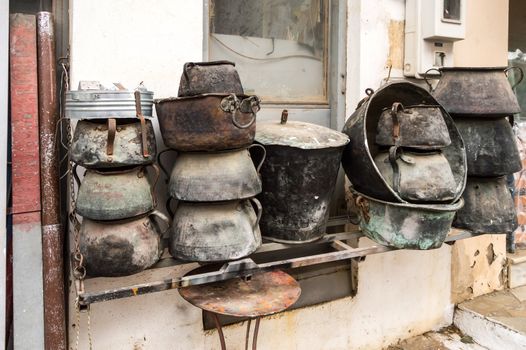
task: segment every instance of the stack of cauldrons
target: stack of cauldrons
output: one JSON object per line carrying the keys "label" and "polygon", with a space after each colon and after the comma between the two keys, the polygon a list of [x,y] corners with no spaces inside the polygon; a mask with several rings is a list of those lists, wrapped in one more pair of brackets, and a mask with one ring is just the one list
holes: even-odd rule
{"label": "stack of cauldrons", "polygon": [[426,90],[407,82],[399,82],[386,85],[375,92],[368,89],[366,98],[361,101],[356,111],[346,123],[343,132],[349,135],[351,142],[344,150],[342,164],[351,183],[351,188],[360,219],[359,225],[367,236],[379,243],[399,248],[430,249],[439,247],[447,236],[456,210],[462,207],[461,195],[466,182],[466,159],[463,142],[450,116]]}
{"label": "stack of cauldrons", "polygon": [[[153,93],[141,87],[134,91],[125,90],[119,83],[111,89],[104,88],[97,82],[81,82],[77,91],[66,92],[66,117],[78,119],[69,153],[71,161],[77,163],[72,171],[79,186],[75,210],[83,218],[80,230],[80,248],[88,275],[96,276],[119,276],[133,274],[151,266],[158,261],[162,252],[160,228],[154,218],[158,218],[165,222],[165,227],[169,225],[168,218],[155,210],[156,205],[154,189],[156,180],[150,182],[147,167],[153,168],[158,178],[159,172],[154,164],[156,153],[156,144],[152,122],[144,117],[152,117]],[[77,172],[78,165],[86,169],[81,183]]]}
{"label": "stack of cauldrons", "polygon": [[[256,115],[260,101],[258,97],[245,95],[234,63],[226,61],[198,63],[185,63],[177,97],[159,100],[155,102],[162,135],[165,145],[177,153],[174,166],[169,175],[169,196],[177,200],[175,212],[170,209],[170,199],[167,206],[173,217],[169,248],[171,255],[184,260],[206,262],[232,260],[244,257],[255,251],[261,244],[259,225],[262,208],[255,196],[262,191],[259,169],[265,157],[265,148],[259,145],[252,145],[254,139]],[[258,147],[261,152],[259,164],[254,166],[249,149]]]}
{"label": "stack of cauldrons", "polygon": [[[507,185],[507,176],[521,170],[522,165],[512,129],[513,113],[520,113],[520,107],[506,76],[509,68],[440,68],[441,77],[433,94],[451,115],[465,142],[468,168],[468,179],[463,197],[466,205],[457,214],[453,226],[469,230],[476,234],[491,233],[509,233],[514,231],[517,226],[517,220],[513,200]],[[522,71],[518,67],[520,74],[522,80]]]}

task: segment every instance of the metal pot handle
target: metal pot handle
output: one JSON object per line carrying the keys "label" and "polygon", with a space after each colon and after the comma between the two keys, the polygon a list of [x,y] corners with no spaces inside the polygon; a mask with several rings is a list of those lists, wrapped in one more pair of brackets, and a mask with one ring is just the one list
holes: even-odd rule
{"label": "metal pot handle", "polygon": [[160,235],[163,236],[164,236],[169,229],[171,225],[171,220],[166,215],[161,212],[157,210],[154,210],[147,215],[152,218],[157,218],[161,221],[166,225],[166,229],[162,231]]}
{"label": "metal pot handle", "polygon": [[232,121],[235,126],[241,129],[246,129],[252,126],[256,120],[256,114],[260,109],[260,100],[258,96],[254,95],[240,101],[236,108],[240,110],[243,113],[251,113],[252,117],[250,121],[246,124],[241,124],[236,118],[236,113],[232,111]]}
{"label": "metal pot handle", "polygon": [[250,149],[254,147],[258,147],[258,148],[262,149],[263,153],[262,159],[260,161],[256,168],[257,173],[259,173],[262,166],[266,158],[266,150],[264,146],[260,144],[253,144],[249,146],[248,149]]}
{"label": "metal pot handle", "polygon": [[367,96],[363,98],[363,99],[358,102],[356,109],[358,109],[374,94],[374,90],[371,88],[367,88],[366,87],[365,92]]}
{"label": "metal pot handle", "polygon": [[256,221],[253,226],[254,233],[259,224],[262,214],[262,206],[259,200],[254,197],[253,196],[250,200],[256,207],[256,214],[257,216]]}
{"label": "metal pot handle", "polygon": [[359,195],[356,198],[355,203],[357,207],[360,211],[362,217],[365,222],[368,223],[370,219],[369,208],[369,204],[365,198]]}
{"label": "metal pot handle", "polygon": [[431,71],[438,71],[440,78],[442,74],[440,70],[436,68],[430,68],[424,73],[423,77],[425,82],[428,86],[429,88],[429,92],[432,92],[433,90],[432,84],[428,81],[427,76],[428,78],[428,73]]}
{"label": "metal pot handle", "polygon": [[[165,207],[169,215],[173,218],[175,213],[175,210],[172,210],[171,207],[171,203],[174,198],[169,196],[165,204]],[[174,209],[177,209],[178,203],[179,203],[178,201]]]}
{"label": "metal pot handle", "polygon": [[142,172],[143,171],[147,173],[146,169],[151,166],[155,171],[155,177],[150,189],[153,201],[153,206],[156,207],[157,205],[157,201],[155,189],[160,176],[160,171],[159,167],[155,164],[151,164],[142,168]]}
{"label": "metal pot handle", "polygon": [[108,118],[107,123],[108,130],[107,143],[107,148],[106,152],[108,156],[112,156],[113,155],[114,147],[114,142],[116,134],[116,119],[114,118]]}
{"label": "metal pot handle", "polygon": [[161,155],[165,153],[166,152],[171,151],[176,152],[175,150],[171,149],[166,149],[158,153],[157,158],[157,163],[158,163],[160,168],[165,175],[167,179],[166,178],[165,183],[167,183],[169,182],[170,174],[162,163],[161,159]]}
{"label": "metal pot handle", "polygon": [[514,90],[522,81],[524,77],[524,72],[521,67],[516,66],[512,66],[505,69],[504,71],[507,77],[509,71],[514,69],[519,70],[520,74],[520,77],[518,81],[513,85],[512,86],[512,90]]}

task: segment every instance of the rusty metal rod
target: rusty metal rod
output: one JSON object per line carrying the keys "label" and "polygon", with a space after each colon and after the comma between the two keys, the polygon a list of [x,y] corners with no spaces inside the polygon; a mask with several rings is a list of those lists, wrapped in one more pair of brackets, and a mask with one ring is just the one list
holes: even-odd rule
{"label": "rusty metal rod", "polygon": [[59,116],[56,77],[55,36],[53,18],[51,12],[38,12],[37,17],[37,41],[39,96],[40,166],[41,171],[42,231],[43,270],[44,292],[44,327],[45,349],[50,350],[66,350],[66,329],[64,279],[63,244],[63,232],[60,221],[59,160],[55,131]]}

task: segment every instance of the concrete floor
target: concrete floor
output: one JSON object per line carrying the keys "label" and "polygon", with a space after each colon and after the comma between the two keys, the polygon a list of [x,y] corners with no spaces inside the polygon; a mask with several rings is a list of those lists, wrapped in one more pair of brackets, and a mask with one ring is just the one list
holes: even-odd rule
{"label": "concrete floor", "polygon": [[526,286],[505,290],[484,295],[458,305],[455,313],[454,324],[437,332],[430,332],[401,342],[391,346],[386,350],[526,350]]}

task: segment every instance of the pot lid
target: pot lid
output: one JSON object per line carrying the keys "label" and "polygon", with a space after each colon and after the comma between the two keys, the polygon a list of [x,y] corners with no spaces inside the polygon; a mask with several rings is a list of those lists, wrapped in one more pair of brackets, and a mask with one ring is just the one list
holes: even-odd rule
{"label": "pot lid", "polygon": [[347,135],[329,128],[310,123],[295,121],[287,121],[288,113],[285,109],[282,114],[280,122],[269,122],[257,123],[256,130],[255,140],[264,145],[273,145],[286,146],[304,149],[319,149],[336,147],[340,147],[345,145],[350,141]]}

